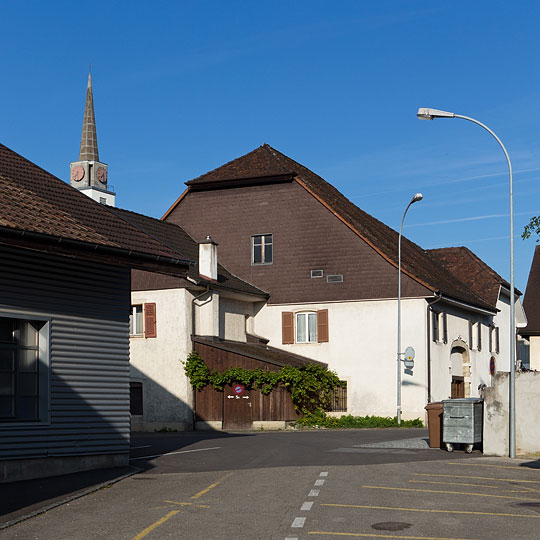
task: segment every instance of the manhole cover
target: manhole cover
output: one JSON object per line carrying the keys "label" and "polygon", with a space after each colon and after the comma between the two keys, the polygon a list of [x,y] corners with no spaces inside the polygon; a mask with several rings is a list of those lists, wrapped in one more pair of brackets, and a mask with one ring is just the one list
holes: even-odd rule
{"label": "manhole cover", "polygon": [[376,530],[395,531],[400,531],[408,528],[412,526],[412,524],[403,522],[382,522],[371,525],[372,528]]}

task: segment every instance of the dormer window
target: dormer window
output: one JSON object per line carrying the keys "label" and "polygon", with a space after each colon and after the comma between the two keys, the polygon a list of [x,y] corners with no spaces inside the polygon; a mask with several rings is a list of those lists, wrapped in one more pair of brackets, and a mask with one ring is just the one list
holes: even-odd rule
{"label": "dormer window", "polygon": [[273,241],[272,234],[252,235],[252,264],[254,265],[273,264]]}

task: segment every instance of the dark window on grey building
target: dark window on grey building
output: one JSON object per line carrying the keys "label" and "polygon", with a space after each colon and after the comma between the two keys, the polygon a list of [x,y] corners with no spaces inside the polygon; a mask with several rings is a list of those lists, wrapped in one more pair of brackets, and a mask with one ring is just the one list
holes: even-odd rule
{"label": "dark window on grey building", "polygon": [[130,411],[131,415],[143,415],[143,390],[141,382],[130,382]]}
{"label": "dark window on grey building", "polygon": [[48,343],[47,321],[0,317],[0,421],[37,421],[45,419],[48,400],[48,363],[47,359]]}
{"label": "dark window on grey building", "polygon": [[256,235],[252,236],[252,264],[256,265],[261,264],[272,264],[273,260],[273,239],[272,234],[266,234],[262,235]]}

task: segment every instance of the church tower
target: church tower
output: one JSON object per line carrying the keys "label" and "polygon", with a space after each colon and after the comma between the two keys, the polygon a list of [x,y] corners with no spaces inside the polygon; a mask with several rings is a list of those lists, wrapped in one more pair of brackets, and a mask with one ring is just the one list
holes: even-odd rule
{"label": "church tower", "polygon": [[96,128],[94,110],[91,75],[89,73],[80,149],[79,160],[70,164],[70,184],[74,187],[98,202],[112,206],[115,206],[115,192],[108,190],[108,166],[99,160]]}

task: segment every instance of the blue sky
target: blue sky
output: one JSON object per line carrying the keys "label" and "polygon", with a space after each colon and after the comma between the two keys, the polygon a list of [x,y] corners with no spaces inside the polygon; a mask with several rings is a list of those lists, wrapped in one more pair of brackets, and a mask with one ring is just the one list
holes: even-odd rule
{"label": "blue sky", "polygon": [[466,245],[504,277],[509,279],[509,229],[508,174],[504,155],[494,139],[479,127],[461,120],[420,121],[415,118],[418,107],[434,107],[477,118],[494,130],[506,145],[514,166],[516,285],[524,292],[535,242],[518,237],[531,216],[540,214],[540,155],[538,132],[540,121],[540,41],[537,37],[540,9],[538,2],[478,1],[286,1],[114,2],[0,1],[0,57],[2,68],[0,91],[0,141],[66,181],[71,161],[77,161],[89,62],[92,69],[100,158],[109,164],[109,182],[117,191],[117,206],[160,217],[185,188],[183,183],[266,142],[326,178],[361,208],[397,229],[404,209],[414,193],[421,190],[425,199],[410,208],[404,234],[424,248]]}

